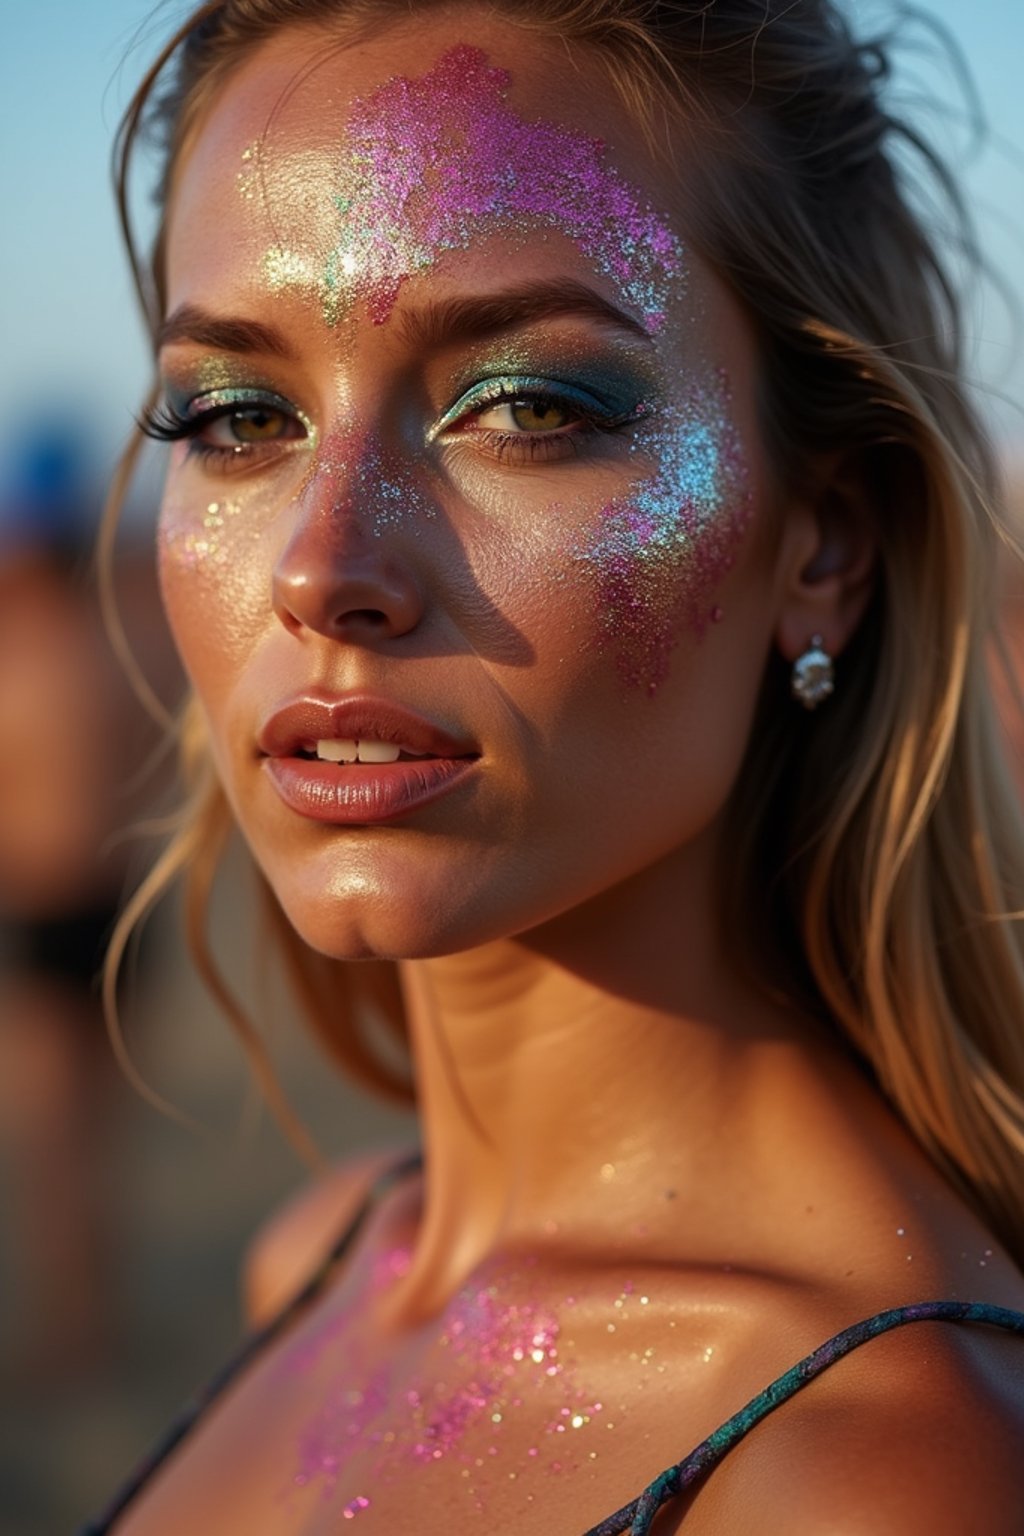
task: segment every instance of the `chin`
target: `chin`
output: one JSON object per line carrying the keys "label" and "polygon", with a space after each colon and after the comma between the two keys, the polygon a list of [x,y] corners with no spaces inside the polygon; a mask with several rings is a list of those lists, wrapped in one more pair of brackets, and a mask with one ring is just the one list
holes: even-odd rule
{"label": "chin", "polygon": [[414,892],[407,888],[399,897],[376,890],[317,891],[283,888],[271,881],[284,915],[305,943],[323,955],[342,961],[427,959],[475,947],[496,936],[487,931],[477,915],[447,908],[435,893]]}
{"label": "chin", "polygon": [[516,895],[493,863],[476,848],[452,847],[443,840],[376,835],[368,837],[316,839],[312,848],[252,840],[249,846],[285,917],[307,946],[329,957],[343,961],[428,959],[469,949],[510,934],[516,926]]}
{"label": "chin", "polygon": [[486,941],[485,937],[462,936],[394,922],[360,921],[333,913],[320,913],[306,920],[285,908],[286,915],[304,942],[312,949],[332,959],[348,962],[373,961],[408,961],[429,959],[474,948]]}

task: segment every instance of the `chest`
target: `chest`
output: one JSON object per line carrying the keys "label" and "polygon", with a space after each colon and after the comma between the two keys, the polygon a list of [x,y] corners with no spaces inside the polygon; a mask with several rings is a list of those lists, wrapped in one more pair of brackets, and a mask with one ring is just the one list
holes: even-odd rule
{"label": "chest", "polygon": [[366,1536],[414,1530],[424,1536],[469,1526],[495,1533],[578,1536],[632,1497],[710,1428],[718,1406],[707,1344],[698,1352],[692,1337],[675,1339],[671,1319],[629,1291],[609,1298],[558,1292],[537,1296],[517,1274],[498,1283],[485,1275],[458,1296],[440,1319],[391,1336],[366,1295],[318,1309],[243,1375],[204,1418],[116,1528],[116,1536],[170,1536],[186,1529],[263,1536],[324,1536],[351,1527]]}

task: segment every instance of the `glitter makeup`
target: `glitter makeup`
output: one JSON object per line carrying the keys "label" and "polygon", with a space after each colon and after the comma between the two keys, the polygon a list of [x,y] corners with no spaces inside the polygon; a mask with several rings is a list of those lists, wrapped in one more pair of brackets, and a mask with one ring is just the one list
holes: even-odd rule
{"label": "glitter makeup", "polygon": [[670,655],[685,625],[700,637],[709,622],[720,622],[721,611],[709,601],[735,560],[736,551],[750,518],[752,500],[744,454],[732,417],[727,381],[721,374],[710,386],[694,382],[659,413],[650,427],[639,430],[634,447],[656,463],[656,471],[604,506],[591,533],[571,550],[571,558],[590,575],[598,618],[597,645],[614,652],[623,683],[653,696],[668,672]]}
{"label": "glitter makeup", "polygon": [[[173,454],[158,524],[158,566],[165,607],[173,621],[187,614],[201,619],[207,643],[223,656],[246,657],[265,620],[267,541],[281,507],[292,500],[315,458],[316,433],[312,424],[295,405],[267,388],[244,382],[199,390],[168,380],[165,408],[148,421],[145,429],[173,441]],[[278,411],[292,423],[293,437],[258,441],[265,423]],[[203,365],[196,378],[224,377],[227,371]],[[240,425],[243,437],[252,424],[254,442],[241,441],[234,433],[232,421]],[[260,472],[252,475],[254,461]]]}
{"label": "glitter makeup", "polygon": [[436,516],[437,506],[422,490],[409,466],[399,454],[385,449],[374,437],[339,434],[326,442],[313,463],[302,491],[312,486],[315,495],[327,494],[340,508],[353,505],[361,510],[363,527],[371,537],[380,538],[390,527],[403,526],[415,534]]}
{"label": "glitter makeup", "polygon": [[[432,1365],[401,1386],[388,1365],[371,1366],[347,1313],[328,1322],[304,1342],[298,1341],[278,1369],[289,1374],[322,1370],[328,1381],[319,1406],[300,1434],[293,1489],[317,1488],[328,1499],[358,1455],[369,1483],[387,1485],[402,1477],[404,1467],[454,1461],[469,1480],[491,1459],[511,1481],[533,1470],[560,1472],[597,1458],[591,1437],[608,1428],[604,1404],[585,1390],[567,1353],[561,1312],[576,1305],[570,1296],[559,1310],[531,1299],[528,1275],[506,1270],[490,1282],[485,1276],[465,1286],[449,1307],[430,1352]],[[404,1250],[378,1260],[373,1271],[374,1290],[385,1290],[404,1272],[409,1257]],[[538,1428],[533,1443],[512,1450],[505,1438],[508,1424],[519,1422],[526,1403],[537,1416]]]}
{"label": "glitter makeup", "polygon": [[250,387],[213,389],[191,398],[183,408],[176,403],[171,391],[163,408],[146,412],[143,418],[143,432],[158,440],[185,442],[189,456],[203,459],[227,472],[268,447],[278,453],[289,442],[302,441],[315,444],[316,435],[312,424],[304,414],[273,391]]}
{"label": "glitter makeup", "polygon": [[461,416],[504,402],[513,402],[528,397],[566,408],[569,413],[586,417],[606,429],[610,429],[641,413],[642,405],[617,411],[594,394],[569,381],[562,382],[540,377],[499,375],[485,378],[476,383],[448,410],[431,430],[431,440],[441,434]]}
{"label": "glitter makeup", "polygon": [[[607,652],[626,687],[654,697],[667,675],[672,652],[687,629],[698,637],[724,616],[715,598],[749,520],[752,497],[727,385],[703,355],[696,327],[685,365],[656,337],[689,288],[683,246],[661,214],[612,166],[604,142],[555,122],[523,119],[508,104],[511,76],[474,47],[459,44],[417,77],[393,76],[347,105],[334,148],[275,147],[270,127],[246,152],[237,187],[260,225],[277,232],[262,269],[271,290],[301,285],[333,325],[361,311],[374,327],[387,322],[408,279],[437,270],[446,254],[468,251],[495,234],[525,261],[549,239],[565,237],[645,328],[595,338],[591,323],[564,326],[562,346],[554,345],[550,325],[495,343],[459,342],[457,387],[443,399],[392,395],[384,404],[390,416],[368,421],[346,377],[346,422],[324,426],[321,443],[298,412],[308,440],[299,480],[279,469],[256,475],[243,493],[279,507],[298,499],[357,509],[364,530],[379,538],[397,529],[417,533],[441,512],[466,560],[466,574],[487,593],[498,562],[500,596],[575,582],[588,594],[593,620],[574,602],[564,622],[578,649]],[[193,528],[176,539],[190,560],[223,547],[196,514]],[[211,473],[228,472],[221,446],[208,450],[205,435],[190,446],[198,461],[208,453]],[[207,391],[209,409],[229,412],[239,381]],[[522,558],[547,544],[548,559]]]}
{"label": "glitter makeup", "polygon": [[[496,229],[522,249],[552,230],[567,236],[616,287],[653,334],[663,322],[670,284],[684,273],[681,245],[667,224],[608,163],[604,143],[548,121],[526,121],[506,105],[510,73],[490,66],[482,50],[463,44],[448,51],[420,78],[394,77],[351,105],[334,196],[338,236],[324,257],[316,281],[325,320],[333,326],[362,298],[374,323],[383,324],[390,316],[403,283],[433,267],[447,251],[464,251]],[[311,270],[304,255],[275,243],[264,257],[264,273],[272,289],[310,281]],[[270,186],[265,145],[262,141],[247,148],[238,184],[243,198],[267,197]]]}
{"label": "glitter makeup", "polygon": [[[142,416],[142,431],[155,439],[178,444],[160,519],[160,562],[170,562],[196,575],[208,567],[230,567],[233,580],[237,573],[239,549],[255,542],[259,532],[297,483],[300,464],[306,465],[317,444],[317,428],[301,408],[264,383],[244,376],[233,360],[208,357],[191,366],[186,374],[172,373],[165,382],[164,404]],[[272,471],[254,484],[246,475],[254,461],[269,450],[275,462]],[[214,484],[241,474],[243,483],[230,498],[214,492]]]}
{"label": "glitter makeup", "polygon": [[614,342],[583,332],[557,315],[546,321],[543,330],[516,332],[485,343],[459,346],[459,359],[446,382],[446,388],[453,401],[478,382],[508,376],[520,381],[529,377],[541,378],[549,385],[565,384],[594,394],[613,416],[633,413],[639,404],[661,390],[659,372],[654,362],[652,343],[625,333],[615,335]]}
{"label": "glitter makeup", "polygon": [[160,539],[162,556],[184,569],[194,573],[204,565],[223,566],[228,563],[228,553],[224,541],[224,530],[227,522],[237,516],[240,510],[239,503],[225,500],[213,500],[208,503],[198,519],[194,515],[177,516],[165,514],[162,521]]}
{"label": "glitter makeup", "polygon": [[265,558],[262,551],[280,501],[279,494],[248,492],[245,497],[210,494],[214,483],[209,481],[205,499],[188,477],[182,487],[175,486],[162,504],[158,528],[158,570],[164,605],[174,626],[199,622],[216,655],[241,661],[250,654],[264,621],[265,585],[256,574]]}

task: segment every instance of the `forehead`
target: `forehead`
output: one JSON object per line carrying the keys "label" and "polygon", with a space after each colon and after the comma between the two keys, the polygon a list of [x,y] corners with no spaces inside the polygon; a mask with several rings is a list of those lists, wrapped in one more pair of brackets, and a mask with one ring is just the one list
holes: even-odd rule
{"label": "forehead", "polygon": [[680,272],[681,258],[669,211],[673,190],[595,59],[504,23],[460,13],[389,27],[371,40],[345,41],[318,31],[285,31],[263,45],[231,76],[195,131],[177,172],[169,211],[168,270],[171,308],[200,278],[204,289],[237,282],[244,271],[265,287],[316,286],[329,319],[332,287],[339,306],[356,276],[374,273],[373,318],[384,321],[404,281],[432,267],[440,253],[471,249],[497,231],[543,264],[561,244],[574,246],[573,257],[613,283],[640,319],[657,321],[666,280]]}

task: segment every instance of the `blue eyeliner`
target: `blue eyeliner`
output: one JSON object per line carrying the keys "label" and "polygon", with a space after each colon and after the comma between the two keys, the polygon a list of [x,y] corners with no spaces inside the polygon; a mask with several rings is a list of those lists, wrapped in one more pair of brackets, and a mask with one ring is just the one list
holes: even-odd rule
{"label": "blue eyeliner", "polygon": [[633,387],[616,398],[612,390],[607,391],[608,398],[570,382],[545,376],[512,374],[483,378],[463,393],[428,432],[428,441],[434,440],[462,417],[501,403],[537,399],[553,404],[565,404],[597,426],[611,429],[646,414],[646,402]]}

